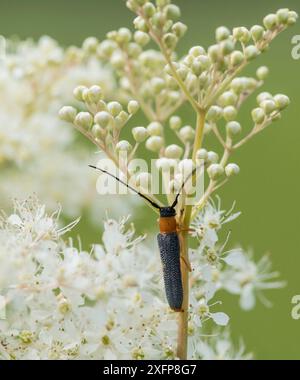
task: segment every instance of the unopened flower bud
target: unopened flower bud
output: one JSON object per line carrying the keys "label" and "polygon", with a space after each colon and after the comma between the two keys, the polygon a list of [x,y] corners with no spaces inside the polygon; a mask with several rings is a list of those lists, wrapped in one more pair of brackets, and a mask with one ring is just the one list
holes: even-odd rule
{"label": "unopened flower bud", "polygon": [[132,146],[131,145],[128,141],[124,140],[120,141],[119,141],[116,146],[116,151],[119,152],[123,151],[130,152],[132,150]]}
{"label": "unopened flower bud", "polygon": [[132,42],[128,44],[128,49],[127,47],[129,57],[137,59],[142,52],[142,49],[140,45],[134,42]]}
{"label": "unopened flower bud", "polygon": [[255,59],[260,53],[260,52],[256,46],[254,45],[250,45],[245,48],[245,55],[246,59],[250,61],[251,60]]}
{"label": "unopened flower bud", "polygon": [[168,49],[174,49],[176,47],[178,40],[177,36],[173,33],[168,33],[164,36],[163,40]]}
{"label": "unopened flower bud", "polygon": [[267,115],[271,114],[272,112],[276,110],[276,105],[274,101],[275,100],[264,100],[260,105]]}
{"label": "unopened flower bud", "polygon": [[146,142],[146,148],[151,151],[156,152],[160,150],[163,146],[164,142],[163,143],[163,138],[159,136],[152,136],[148,138]]}
{"label": "unopened flower bud", "polygon": [[208,54],[212,62],[217,62],[219,60],[221,52],[220,50],[220,46],[216,44],[215,45],[211,45],[208,49]]}
{"label": "unopened flower bud", "polygon": [[156,10],[154,5],[150,2],[148,2],[143,6],[143,10],[146,17],[148,18],[152,17],[155,13]]}
{"label": "unopened flower bud", "polygon": [[184,127],[180,129],[179,134],[181,138],[184,142],[188,142],[193,140],[195,136],[195,132],[193,128],[190,126],[184,126]]}
{"label": "unopened flower bud", "polygon": [[[160,29],[164,23],[168,25],[170,20],[166,20],[166,18],[163,12],[157,11],[159,12],[154,13],[153,17],[151,19],[152,24],[155,28]],[[168,30],[169,28],[170,27],[166,28]]]}
{"label": "unopened flower bud", "polygon": [[92,53],[96,52],[99,42],[97,38],[93,37],[87,37],[89,38],[85,39],[82,46],[84,51],[89,52],[87,53]]}
{"label": "unopened flower bud", "polygon": [[233,79],[233,81],[231,83],[231,88],[236,94],[240,94],[243,91],[244,87],[244,83],[243,78],[238,78],[240,77]]}
{"label": "unopened flower bud", "polygon": [[205,53],[205,49],[201,46],[196,46],[192,47],[189,51],[189,55],[190,55],[194,57],[199,57],[197,56],[204,55]]}
{"label": "unopened flower bud", "polygon": [[222,108],[218,107],[220,106],[213,106],[212,105],[208,111],[207,116],[207,120],[210,121],[215,122],[219,120],[222,116]]}
{"label": "unopened flower bud", "polygon": [[170,128],[173,130],[179,130],[182,124],[182,121],[180,117],[178,116],[173,116],[170,118],[169,125],[170,123]]}
{"label": "unopened flower bud", "polygon": [[258,42],[263,38],[265,30],[262,26],[258,25],[254,25],[251,29],[250,31],[252,38],[254,42]]}
{"label": "unopened flower bud", "polygon": [[268,67],[264,66],[262,66],[257,69],[256,74],[257,78],[262,81],[266,79],[267,78],[269,74],[269,70]]}
{"label": "unopened flower bud", "polygon": [[179,19],[181,15],[181,12],[179,7],[173,4],[168,4],[170,5],[167,5],[165,9],[164,9],[166,17],[170,20],[175,21]]}
{"label": "unopened flower bud", "polygon": [[194,61],[191,68],[192,68],[192,72],[197,76],[199,76],[202,72],[203,71],[201,63],[198,61]]}
{"label": "unopened flower bud", "polygon": [[257,108],[253,109],[251,114],[253,119],[254,123],[259,125],[263,123],[265,119],[265,115],[266,117],[264,110],[261,108]]}
{"label": "unopened flower bud", "polygon": [[115,69],[122,69],[124,67],[125,61],[122,55],[117,50],[112,56],[110,61],[112,65]]}
{"label": "unopened flower bud", "polygon": [[101,57],[103,57],[110,58],[117,46],[117,45],[114,41],[108,40],[103,40],[105,41],[101,42],[97,49],[97,54]]}
{"label": "unopened flower bud", "polygon": [[239,134],[242,130],[240,123],[239,123],[236,121],[232,121],[228,123],[227,122],[226,128],[227,134],[230,136],[228,137],[233,137]]}
{"label": "unopened flower bud", "polygon": [[103,137],[103,132],[100,126],[96,124],[92,127],[92,133],[95,138],[100,139]]}
{"label": "unopened flower bud", "polygon": [[265,100],[271,100],[273,99],[272,95],[268,92],[264,92],[260,93],[257,97],[257,103],[260,104]]}
{"label": "unopened flower bud", "polygon": [[298,18],[298,14],[294,11],[290,11],[289,13],[289,17],[287,25],[288,24],[290,26],[295,24]]}
{"label": "unopened flower bud", "polygon": [[96,123],[100,126],[104,128],[106,128],[112,120],[112,116],[107,112],[105,111],[101,111],[96,114],[94,118],[95,123]]}
{"label": "unopened flower bud", "polygon": [[130,30],[128,28],[122,27],[124,28],[120,28],[117,33],[117,41],[122,44],[130,42],[132,38],[132,34]]}
{"label": "unopened flower bud", "polygon": [[151,122],[147,128],[147,130],[150,136],[161,136],[163,133],[163,127],[161,123],[157,122]]}
{"label": "unopened flower bud", "polygon": [[103,95],[101,87],[94,85],[87,90],[85,96],[84,94],[85,101],[87,101],[89,103],[97,103],[101,100]]}
{"label": "unopened flower bud", "polygon": [[223,112],[223,116],[226,121],[230,121],[235,120],[235,119],[237,115],[237,109],[233,106],[228,106],[224,108]]}
{"label": "unopened flower bud", "polygon": [[118,116],[115,117],[115,124],[116,128],[120,130],[126,123],[128,121],[129,117],[128,113],[124,111],[121,111]]}
{"label": "unopened flower bud", "polygon": [[226,91],[220,96],[219,100],[219,104],[223,107],[230,106],[230,105],[234,106],[236,103],[238,99],[237,95],[234,92],[230,91]]}
{"label": "unopened flower bud", "polygon": [[83,86],[78,86],[74,89],[73,94],[74,96],[77,100],[82,101],[83,101],[83,92],[87,90],[87,87]]}
{"label": "unopened flower bud", "polygon": [[196,159],[199,160],[207,160],[208,156],[208,153],[206,149],[202,148],[203,149],[199,149],[196,154]]}
{"label": "unopened flower bud", "polygon": [[134,138],[137,143],[140,143],[146,140],[146,139],[149,135],[147,129],[143,127],[135,127],[134,129],[133,127],[132,133]]}
{"label": "unopened flower bud", "polygon": [[182,156],[183,152],[183,149],[179,146],[175,144],[173,144],[168,146],[167,146],[165,150],[165,155],[167,158],[178,159]]}
{"label": "unopened flower bud", "polygon": [[290,102],[290,100],[288,96],[282,94],[278,94],[274,96],[274,99],[276,106],[279,110],[283,110],[285,108],[289,106]]}
{"label": "unopened flower bud", "polygon": [[275,28],[278,24],[278,18],[276,14],[269,14],[263,19],[263,23],[266,28],[266,29],[271,30]]}
{"label": "unopened flower bud", "polygon": [[238,27],[233,29],[233,37],[237,40],[245,44],[248,43],[251,37],[251,35],[248,29],[244,27]]}
{"label": "unopened flower bud", "polygon": [[208,167],[207,171],[210,178],[214,180],[217,179],[224,174],[224,168],[219,164],[212,164]]}
{"label": "unopened flower bud", "polygon": [[184,177],[186,177],[191,174],[192,171],[195,167],[195,165],[192,159],[184,159],[180,161],[178,165],[178,171],[184,175]]}
{"label": "unopened flower bud", "polygon": [[227,177],[229,177],[239,174],[240,170],[239,166],[237,164],[233,163],[229,163],[225,168],[225,173]]}
{"label": "unopened flower bud", "polygon": [[163,157],[165,158],[161,158],[157,160],[156,161],[156,167],[160,170],[164,171],[168,171],[172,168],[175,168],[176,166],[176,160],[167,158]]}
{"label": "unopened flower bud", "polygon": [[79,126],[80,127],[87,129],[91,127],[93,124],[93,119],[92,115],[88,112],[82,112],[78,113],[75,119],[75,124]]}
{"label": "unopened flower bud", "polygon": [[122,111],[122,107],[120,103],[115,101],[111,102],[107,104],[107,109],[110,113],[111,115],[115,117]]}
{"label": "unopened flower bud", "polygon": [[65,106],[64,108],[63,106],[59,112],[59,117],[63,120],[67,122],[69,122],[73,123],[75,118],[77,114],[77,110],[73,107],[69,106]]}
{"label": "unopened flower bud", "polygon": [[172,30],[178,38],[182,38],[185,34],[187,30],[187,26],[181,22],[177,22],[172,26]]}
{"label": "unopened flower bud", "polygon": [[222,26],[216,29],[215,37],[217,42],[220,42],[229,38],[230,34],[230,30],[226,27]]}
{"label": "unopened flower bud", "polygon": [[210,152],[207,152],[207,161],[212,164],[213,163],[217,163],[219,161],[219,157],[217,153],[212,151],[208,151]]}
{"label": "unopened flower bud", "polygon": [[276,13],[278,20],[281,23],[286,24],[288,23],[289,15],[289,9],[285,8],[286,9],[279,9]]}
{"label": "unopened flower bud", "polygon": [[237,66],[241,64],[243,61],[244,63],[245,58],[243,53],[239,51],[235,51],[231,54],[230,59],[230,61],[233,66]]}
{"label": "unopened flower bud", "polygon": [[144,32],[138,31],[136,31],[134,35],[134,39],[139,45],[143,47],[147,45],[150,41],[150,38],[148,34]]}
{"label": "unopened flower bud", "polygon": [[226,56],[233,52],[235,45],[233,41],[229,40],[226,40],[221,42],[221,51],[224,57],[225,56]]}
{"label": "unopened flower bud", "polygon": [[128,109],[129,114],[133,115],[134,114],[139,110],[139,106],[140,107],[138,102],[134,100],[130,100],[132,101],[129,101],[127,109]]}
{"label": "unopened flower bud", "polygon": [[140,31],[145,32],[149,31],[148,30],[148,28],[147,24],[145,20],[139,16],[135,18],[133,23],[134,23],[135,28]]}

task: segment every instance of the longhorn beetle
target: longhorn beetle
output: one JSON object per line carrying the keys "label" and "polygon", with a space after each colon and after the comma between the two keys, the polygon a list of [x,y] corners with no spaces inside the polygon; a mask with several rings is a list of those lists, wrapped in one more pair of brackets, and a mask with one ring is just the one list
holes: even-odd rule
{"label": "longhorn beetle", "polygon": [[[175,207],[177,206],[179,197],[186,183],[195,172],[197,168],[196,167],[183,183],[171,206],[161,207],[149,198],[109,172],[95,166],[90,165],[88,166],[110,176],[143,198],[155,208],[159,210],[160,215],[159,222],[159,226],[160,232],[157,236],[158,243],[162,264],[166,296],[169,305],[171,309],[177,312],[182,312],[183,294],[182,278],[181,274],[180,257],[180,246],[178,234],[178,227],[176,219],[176,212]],[[188,265],[184,260],[185,264]]]}

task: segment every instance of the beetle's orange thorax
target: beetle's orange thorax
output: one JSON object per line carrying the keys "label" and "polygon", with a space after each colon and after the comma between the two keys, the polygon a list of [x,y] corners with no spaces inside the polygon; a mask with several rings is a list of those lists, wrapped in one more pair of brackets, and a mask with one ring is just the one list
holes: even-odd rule
{"label": "beetle's orange thorax", "polygon": [[170,216],[172,217],[160,217],[159,220],[159,225],[160,233],[169,233],[176,232],[177,230],[177,224],[175,216]]}

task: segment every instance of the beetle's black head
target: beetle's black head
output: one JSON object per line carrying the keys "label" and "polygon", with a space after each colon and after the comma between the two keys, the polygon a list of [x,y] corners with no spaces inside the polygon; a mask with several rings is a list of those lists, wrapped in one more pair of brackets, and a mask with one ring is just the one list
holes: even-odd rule
{"label": "beetle's black head", "polygon": [[171,217],[176,216],[176,213],[175,208],[171,207],[164,207],[160,208],[160,217]]}

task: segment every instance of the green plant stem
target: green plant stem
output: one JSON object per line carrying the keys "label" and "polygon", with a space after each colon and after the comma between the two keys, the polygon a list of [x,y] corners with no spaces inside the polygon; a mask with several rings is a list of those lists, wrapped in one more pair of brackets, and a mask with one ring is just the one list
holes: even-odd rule
{"label": "green plant stem", "polygon": [[[186,360],[188,352],[187,348],[188,346],[188,330],[189,308],[189,268],[187,264],[189,263],[188,240],[188,230],[190,225],[192,210],[192,206],[188,204],[185,208],[183,223],[182,224],[183,232],[181,232],[181,269],[183,289],[183,303],[182,307],[183,311],[179,314],[178,321],[177,355],[179,359]],[[196,133],[192,156],[194,163],[196,160],[196,153],[201,148],[203,140],[203,134],[205,123],[206,112],[203,110],[197,113],[197,122]]]}

